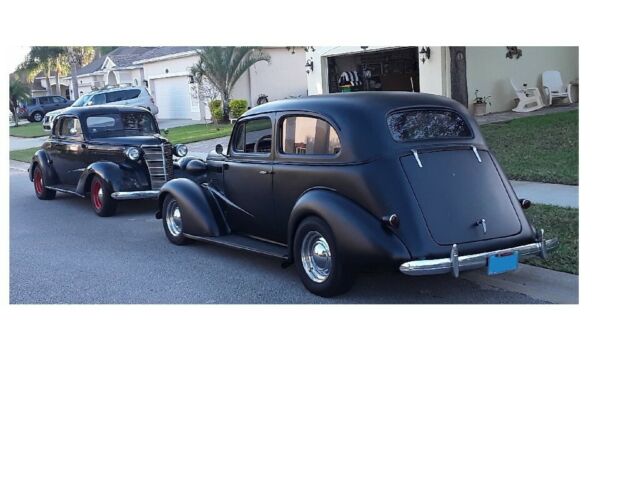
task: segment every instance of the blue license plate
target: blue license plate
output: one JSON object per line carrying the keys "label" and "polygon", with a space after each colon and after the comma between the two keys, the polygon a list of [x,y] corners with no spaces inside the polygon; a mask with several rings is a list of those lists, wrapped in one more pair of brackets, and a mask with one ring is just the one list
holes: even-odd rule
{"label": "blue license plate", "polygon": [[498,255],[493,255],[488,258],[487,269],[487,275],[496,275],[510,271],[516,270],[518,266],[518,253],[519,252],[515,251],[504,254]]}

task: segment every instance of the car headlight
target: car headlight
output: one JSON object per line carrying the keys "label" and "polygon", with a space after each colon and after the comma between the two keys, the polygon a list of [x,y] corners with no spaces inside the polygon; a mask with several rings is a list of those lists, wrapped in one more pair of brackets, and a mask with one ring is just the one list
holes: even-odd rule
{"label": "car headlight", "polygon": [[178,144],[174,146],[174,151],[176,156],[181,157],[182,157],[186,156],[188,152],[188,148],[186,145],[182,144]]}
{"label": "car headlight", "polygon": [[124,150],[124,154],[129,160],[136,161],[140,158],[140,153],[141,155],[140,149],[139,149],[135,147],[129,147]]}

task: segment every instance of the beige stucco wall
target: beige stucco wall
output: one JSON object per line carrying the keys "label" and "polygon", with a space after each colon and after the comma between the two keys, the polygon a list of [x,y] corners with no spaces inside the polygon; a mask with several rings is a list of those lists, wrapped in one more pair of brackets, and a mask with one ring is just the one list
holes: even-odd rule
{"label": "beige stucco wall", "polygon": [[506,47],[467,47],[467,82],[469,102],[473,102],[476,88],[481,96],[491,95],[491,106],[489,111],[495,112],[511,110],[515,105],[514,100],[516,96],[509,79],[513,78],[517,86],[527,82],[529,87],[537,86],[546,101],[542,87],[542,72],[546,70],[559,70],[564,83],[578,79],[579,63],[578,47],[519,47],[523,55],[518,59],[506,59]]}

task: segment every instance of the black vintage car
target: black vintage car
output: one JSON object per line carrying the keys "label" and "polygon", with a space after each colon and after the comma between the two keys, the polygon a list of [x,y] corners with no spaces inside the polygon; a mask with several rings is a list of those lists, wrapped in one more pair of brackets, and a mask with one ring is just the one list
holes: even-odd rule
{"label": "black vintage car", "polygon": [[158,218],[162,218],[167,238],[177,245],[197,240],[274,256],[287,265],[294,263],[305,286],[316,295],[330,296],[345,292],[352,284],[356,271],[375,268],[397,269],[408,275],[457,274],[466,269],[485,268],[489,275],[515,269],[522,257],[545,254],[559,243],[555,240],[544,240],[544,230],[532,227],[522,211],[529,201],[518,199],[473,119],[460,104],[443,97],[426,94],[391,92],[363,92],[317,96],[269,103],[249,110],[236,122],[226,154],[220,145],[206,160],[206,167],[199,159],[191,162],[201,164],[201,175],[171,180],[160,189]]}
{"label": "black vintage car", "polygon": [[73,107],[56,117],[49,137],[34,155],[28,174],[33,182],[36,195],[39,199],[48,200],[55,198],[56,192],[70,193],[82,197],[89,196],[95,212],[101,216],[110,216],[116,212],[117,200],[131,199],[156,198],[161,187],[173,177],[174,156],[185,157],[188,148],[184,145],[172,145],[161,136],[155,117],[143,108],[110,106],[104,107]]}

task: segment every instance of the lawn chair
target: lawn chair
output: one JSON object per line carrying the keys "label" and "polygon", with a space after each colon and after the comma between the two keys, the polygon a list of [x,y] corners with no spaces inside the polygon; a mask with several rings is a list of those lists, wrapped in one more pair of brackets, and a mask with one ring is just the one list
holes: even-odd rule
{"label": "lawn chair", "polygon": [[510,78],[511,84],[517,95],[517,99],[518,103],[512,111],[522,113],[531,112],[542,108],[544,104],[538,88],[527,88],[526,86],[518,87],[512,78],[511,80]]}
{"label": "lawn chair", "polygon": [[564,98],[568,99],[569,103],[573,103],[573,100],[571,96],[571,90],[570,85],[565,85],[562,80],[561,75],[559,71],[545,71],[542,75],[543,89],[548,99],[548,105],[552,105],[553,99],[556,98]]}

